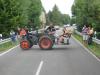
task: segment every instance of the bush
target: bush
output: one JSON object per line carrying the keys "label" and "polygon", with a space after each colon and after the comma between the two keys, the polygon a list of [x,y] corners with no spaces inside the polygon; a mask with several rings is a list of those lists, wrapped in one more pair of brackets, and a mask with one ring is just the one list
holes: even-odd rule
{"label": "bush", "polygon": [[82,26],[79,26],[78,24],[77,29],[79,32],[82,32]]}
{"label": "bush", "polygon": [[97,38],[100,39],[100,32],[97,33]]}

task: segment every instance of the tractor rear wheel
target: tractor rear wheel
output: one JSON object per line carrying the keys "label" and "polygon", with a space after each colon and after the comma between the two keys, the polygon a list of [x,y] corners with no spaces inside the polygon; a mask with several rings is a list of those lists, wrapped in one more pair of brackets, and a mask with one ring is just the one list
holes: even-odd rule
{"label": "tractor rear wheel", "polygon": [[40,48],[45,50],[52,49],[53,43],[53,42],[49,36],[44,36],[40,38],[39,42],[39,46]]}

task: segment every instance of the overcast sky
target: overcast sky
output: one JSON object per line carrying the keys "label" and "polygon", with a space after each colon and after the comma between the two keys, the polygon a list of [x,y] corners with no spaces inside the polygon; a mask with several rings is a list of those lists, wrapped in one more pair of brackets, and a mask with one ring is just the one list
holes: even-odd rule
{"label": "overcast sky", "polygon": [[71,7],[74,1],[75,0],[41,0],[44,8],[45,8],[46,12],[49,12],[47,11],[52,10],[53,6],[56,4],[61,12],[64,14],[69,14],[71,17]]}

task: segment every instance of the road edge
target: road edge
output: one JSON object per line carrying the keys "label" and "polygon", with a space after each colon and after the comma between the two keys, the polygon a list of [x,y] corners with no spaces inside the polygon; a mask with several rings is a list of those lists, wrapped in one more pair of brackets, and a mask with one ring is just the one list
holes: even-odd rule
{"label": "road edge", "polygon": [[18,44],[17,46],[15,46],[6,51],[5,51],[2,53],[0,53],[0,56],[2,56],[11,51],[19,46]]}
{"label": "road edge", "polygon": [[95,55],[87,48],[78,40],[73,36],[71,37],[80,44],[87,52],[93,56],[96,60],[100,62],[100,59]]}

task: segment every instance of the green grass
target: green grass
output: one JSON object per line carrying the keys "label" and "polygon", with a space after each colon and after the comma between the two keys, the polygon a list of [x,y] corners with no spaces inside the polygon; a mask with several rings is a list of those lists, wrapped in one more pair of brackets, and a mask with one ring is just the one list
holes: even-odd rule
{"label": "green grass", "polygon": [[10,41],[10,42],[5,43],[0,45],[0,52],[2,52],[7,50],[17,45],[18,43],[19,42],[15,42],[15,43]]}
{"label": "green grass", "polygon": [[[86,47],[94,54],[99,58],[100,58],[100,45],[93,42],[92,45],[88,45],[84,47]],[[73,34],[74,37],[82,43],[82,36],[81,36],[77,34]]]}

